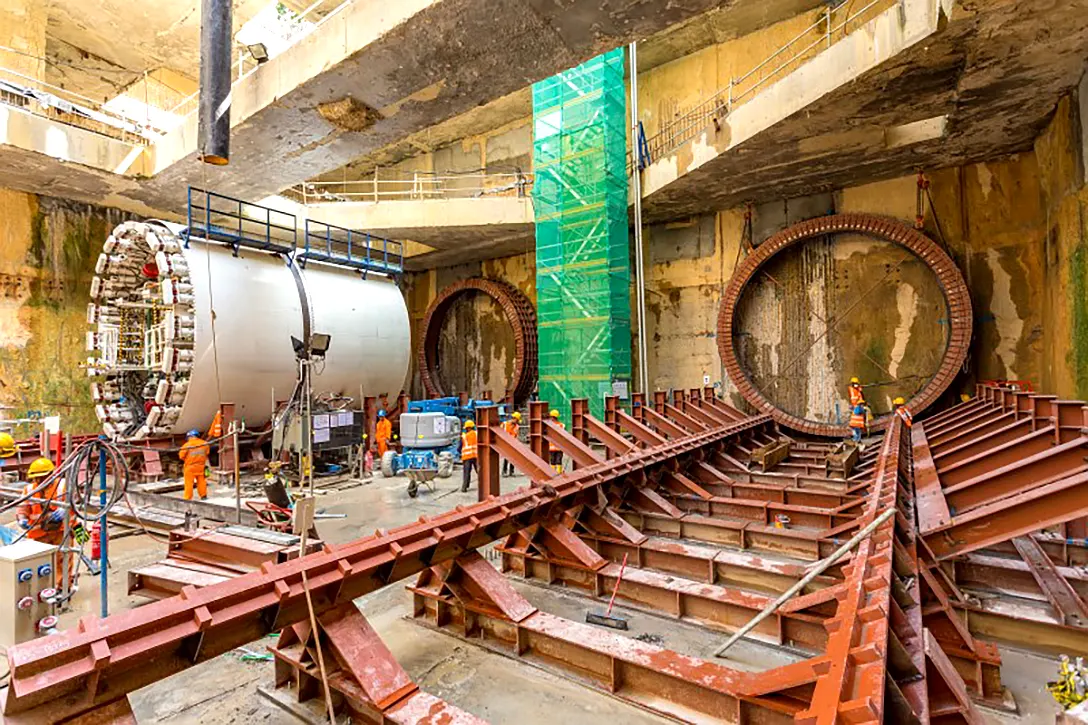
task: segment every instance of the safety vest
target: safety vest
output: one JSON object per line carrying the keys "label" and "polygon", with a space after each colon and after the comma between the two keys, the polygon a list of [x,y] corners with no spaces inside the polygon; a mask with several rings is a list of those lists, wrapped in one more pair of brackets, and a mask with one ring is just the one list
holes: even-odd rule
{"label": "safety vest", "polygon": [[461,440],[462,454],[461,458],[463,462],[477,459],[477,434],[475,430],[469,430],[462,434]]}
{"label": "safety vest", "polygon": [[184,463],[184,468],[192,470],[200,470],[204,468],[209,452],[208,443],[199,437],[195,437],[187,440],[181,447],[179,451],[179,457]]}
{"label": "safety vest", "polygon": [[209,428],[208,432],[209,438],[215,439],[216,438],[222,437],[223,433],[222,428],[222,419],[221,412],[217,411]]}
{"label": "safety vest", "polygon": [[[44,504],[38,501],[28,501],[19,507],[19,513],[26,517],[32,527],[27,534],[29,538],[37,540],[47,536],[49,532],[45,527],[50,527],[54,530],[60,527],[46,521],[42,511],[47,515],[57,509],[52,504]],[[63,502],[66,496],[66,483],[64,479],[56,480],[44,489],[34,494],[34,498]],[[25,484],[22,490],[22,495],[27,496],[39,486],[39,482],[32,481]]]}
{"label": "safety vest", "polygon": [[866,426],[866,418],[864,410],[861,406],[856,406],[853,410],[849,422],[849,427],[854,428],[859,428],[864,429]]}
{"label": "safety vest", "polygon": [[503,427],[504,431],[513,437],[517,438],[519,431],[519,425],[517,421],[513,420],[509,420],[503,423]]}
{"label": "safety vest", "polygon": [[849,387],[849,397],[851,408],[864,404],[864,396],[862,388],[859,384],[851,384]]}
{"label": "safety vest", "polygon": [[906,406],[900,406],[895,412],[903,421],[907,428],[911,428],[913,418],[911,413]]}

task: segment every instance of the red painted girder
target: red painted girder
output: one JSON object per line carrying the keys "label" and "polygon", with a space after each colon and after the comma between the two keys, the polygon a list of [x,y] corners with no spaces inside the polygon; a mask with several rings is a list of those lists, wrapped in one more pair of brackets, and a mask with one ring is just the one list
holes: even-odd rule
{"label": "red painted girder", "polygon": [[1039,544],[1031,536],[1023,536],[1012,539],[1013,544],[1023,560],[1028,566],[1039,587],[1064,623],[1083,627],[1088,625],[1088,606],[1081,597],[1077,595],[1068,581],[1064,578]]}
{"label": "red painted girder", "polygon": [[549,420],[544,422],[544,431],[549,444],[559,449],[568,455],[579,468],[597,463],[603,462],[604,458],[600,456],[587,445],[563,428]]}
{"label": "red painted girder", "polygon": [[653,446],[663,444],[667,439],[641,423],[636,419],[621,410],[616,410],[616,417],[620,428],[628,433],[636,440],[645,446]]}
{"label": "red painted girder", "polygon": [[925,424],[917,424],[911,429],[914,483],[916,500],[915,505],[919,529],[925,531],[947,524],[952,518],[927,440]]}
{"label": "red painted girder", "polygon": [[1048,451],[1057,443],[1056,429],[1051,425],[1021,436],[996,447],[980,452],[969,458],[950,464],[945,464],[936,459],[940,480],[946,489],[985,473],[1017,462],[1028,457]]}
{"label": "red painted girder", "polygon": [[1028,418],[1022,418],[985,437],[956,446],[942,448],[942,453],[933,460],[941,469],[983,453],[1031,432],[1035,427],[1035,420]]}
{"label": "red painted girder", "polygon": [[305,618],[306,606],[301,584],[301,571],[306,570],[319,612],[415,573],[427,564],[438,563],[568,509],[587,496],[595,500],[597,485],[730,438],[748,428],[770,424],[764,416],[588,467],[552,480],[555,496],[543,496],[539,488],[522,489],[387,532],[383,532],[325,552],[304,557],[188,594],[120,613],[105,620],[85,618],[78,629],[11,648],[8,653],[12,674],[3,712],[9,722],[31,722],[45,715],[54,721],[77,714],[122,697],[134,690]]}
{"label": "red painted girder", "polygon": [[368,700],[380,710],[384,710],[418,688],[404,669],[399,664],[363,615],[351,601],[322,613],[318,619],[327,641],[338,664],[357,681],[364,691]]}
{"label": "red painted girder", "polygon": [[630,442],[619,433],[606,425],[591,415],[587,414],[584,417],[586,428],[590,435],[615,454],[621,455],[635,449],[635,445]]}
{"label": "red painted girder", "polygon": [[957,517],[979,506],[1028,491],[1043,483],[1070,476],[1088,467],[1084,457],[1088,451],[1088,438],[1079,438],[994,469],[952,486],[944,486],[944,493],[950,509]]}
{"label": "red painted girder", "polygon": [[962,515],[956,515],[950,523],[922,533],[926,542],[938,558],[942,560],[995,545],[1013,538],[1088,515],[1088,472],[1081,472],[978,507]]}
{"label": "red painted girder", "polygon": [[708,429],[709,427],[681,410],[675,406],[666,403],[663,409],[666,416],[690,432],[694,433],[703,431]]}
{"label": "red painted girder", "polygon": [[642,413],[647,423],[655,428],[662,434],[670,439],[682,438],[689,435],[689,431],[680,425],[677,424],[650,406],[641,406]]}
{"label": "red painted girder", "polygon": [[1001,428],[1017,419],[1015,411],[1003,411],[999,409],[983,409],[955,424],[938,431],[930,431],[930,443],[935,452],[939,452],[949,447],[957,446],[981,436],[985,435]]}

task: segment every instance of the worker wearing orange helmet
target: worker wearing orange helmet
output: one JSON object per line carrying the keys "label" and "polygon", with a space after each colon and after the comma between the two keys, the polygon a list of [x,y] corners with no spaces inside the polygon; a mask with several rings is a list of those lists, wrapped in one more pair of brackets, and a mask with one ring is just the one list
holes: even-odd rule
{"label": "worker wearing orange helmet", "polygon": [[469,489],[471,472],[476,469],[477,463],[477,435],[474,421],[468,419],[463,426],[463,432],[461,438],[461,454],[463,477],[461,491],[466,493]]}
{"label": "worker wearing orange helmet", "polygon": [[[521,416],[520,412],[514,411],[511,415],[502,425],[503,430],[509,435],[516,440],[518,439],[520,426]],[[506,477],[515,475],[515,468],[513,462],[504,458],[502,464],[502,476]]]}
{"label": "worker wearing orange helmet", "polygon": [[378,450],[378,455],[379,461],[390,448],[389,444],[393,437],[391,421],[387,418],[386,411],[383,409],[378,411],[378,419],[375,430],[375,439]]}
{"label": "worker wearing orange helmet", "polygon": [[908,429],[912,427],[913,418],[912,414],[905,404],[905,401],[903,397],[896,397],[893,402],[895,414],[901,418]]}
{"label": "worker wearing orange helmet", "polygon": [[[563,454],[561,450],[555,448],[551,448],[549,454],[551,464],[557,473],[562,474],[563,470]],[[550,422],[562,429],[565,429],[565,425],[559,418],[559,411],[553,408],[549,413]]]}
{"label": "worker wearing orange helmet", "polygon": [[194,483],[201,500],[205,500],[207,496],[207,484],[205,471],[209,452],[208,443],[200,437],[199,431],[193,429],[188,432],[186,441],[179,450],[179,457],[183,462],[184,491],[182,496],[186,500],[192,500]]}

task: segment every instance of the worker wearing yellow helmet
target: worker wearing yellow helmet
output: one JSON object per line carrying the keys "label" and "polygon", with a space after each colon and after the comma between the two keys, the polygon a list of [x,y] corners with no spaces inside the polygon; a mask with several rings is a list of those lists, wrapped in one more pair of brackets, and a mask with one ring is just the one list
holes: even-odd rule
{"label": "worker wearing yellow helmet", "polygon": [[[551,448],[549,454],[550,462],[557,473],[561,474],[563,471],[563,455],[562,451],[555,448]],[[550,422],[562,429],[565,429],[565,425],[559,418],[559,412],[556,408],[549,411]]]}
{"label": "worker wearing yellow helmet", "polygon": [[865,406],[865,401],[864,392],[859,378],[855,376],[850,379],[850,384],[848,389],[850,408],[852,409],[860,405]]}
{"label": "worker wearing yellow helmet", "polygon": [[0,432],[0,458],[9,458],[14,456],[16,452],[15,440],[11,434],[6,432]]}
{"label": "worker wearing yellow helmet", "polygon": [[468,420],[464,422],[461,440],[462,482],[461,492],[468,492],[472,471],[476,469],[477,463],[477,435],[474,421]]}
{"label": "worker wearing yellow helmet", "polygon": [[[514,411],[507,420],[503,422],[502,427],[505,432],[517,441],[519,436],[521,416],[520,412]],[[504,458],[502,462],[501,473],[502,477],[511,477],[515,475],[515,468],[513,462]]]}
{"label": "worker wearing yellow helmet", "polygon": [[26,532],[26,537],[49,544],[59,545],[63,537],[64,509],[56,507],[53,502],[64,503],[66,496],[66,485],[64,480],[58,477],[49,478],[56,468],[50,459],[42,457],[33,461],[27,469],[27,481],[22,490],[22,496],[27,498],[16,509],[17,524]]}
{"label": "worker wearing yellow helmet", "polygon": [[908,429],[912,427],[913,416],[905,404],[905,401],[903,397],[896,397],[893,402],[895,414],[903,420],[904,424]]}

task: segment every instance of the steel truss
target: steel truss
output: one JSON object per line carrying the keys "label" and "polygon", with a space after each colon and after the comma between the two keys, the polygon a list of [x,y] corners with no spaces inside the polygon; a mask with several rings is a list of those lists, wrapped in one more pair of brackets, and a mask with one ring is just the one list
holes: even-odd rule
{"label": "steel truss", "polygon": [[[591,415],[584,401],[573,401],[571,431],[550,423],[545,402],[531,404],[527,445],[504,433],[493,408],[478,410],[480,502],[392,530],[201,588],[102,620],[87,616],[71,631],[10,649],[11,680],[3,699],[5,723],[40,723],[111,713],[129,692],[273,632],[283,631],[276,649],[277,684],[291,684],[302,699],[321,695],[324,686],[310,654],[321,640],[335,703],[359,722],[417,722],[425,711],[451,722],[481,722],[475,717],[418,690],[352,604],[354,598],[414,575],[414,611],[419,620],[513,655],[566,671],[615,695],[674,718],[750,722],[982,722],[975,704],[1005,705],[997,648],[980,637],[997,636],[1035,647],[1083,638],[1085,576],[1073,568],[1085,559],[1081,520],[1088,512],[1063,497],[1088,477],[1082,451],[1083,405],[985,387],[975,399],[908,429],[896,417],[880,441],[863,452],[784,438],[768,416],[746,416],[703,389],[635,398],[629,413],[609,398],[602,421]],[[824,557],[890,507],[897,511],[851,554],[751,632],[752,639],[801,654],[805,659],[758,674],[739,671],[546,613],[535,608],[475,550],[497,539],[507,574],[546,585],[560,583],[591,598],[609,593],[619,580],[618,562],[628,558],[618,597],[629,606],[732,633],[805,574],[808,564]],[[529,487],[499,496],[499,458],[506,457],[533,480]],[[572,469],[558,474],[548,462],[551,449],[562,450]],[[319,631],[310,630],[302,573],[313,599]],[[981,593],[1000,576],[1004,589]],[[1019,459],[1009,452],[1009,444],[1023,445]],[[1041,523],[1025,530],[1026,515]]]}

